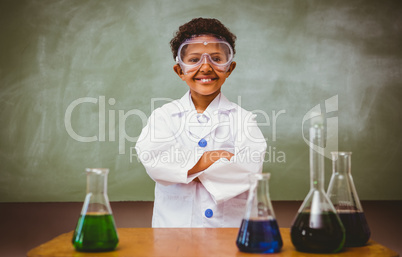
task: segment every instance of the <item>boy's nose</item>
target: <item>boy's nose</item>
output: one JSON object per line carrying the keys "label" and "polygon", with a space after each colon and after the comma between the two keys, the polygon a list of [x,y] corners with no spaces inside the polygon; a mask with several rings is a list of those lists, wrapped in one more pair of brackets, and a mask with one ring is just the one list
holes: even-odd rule
{"label": "boy's nose", "polygon": [[207,72],[213,71],[211,70],[213,69],[211,65],[208,61],[207,58],[204,58],[204,60],[202,64],[201,63],[200,71]]}
{"label": "boy's nose", "polygon": [[211,72],[213,68],[212,67],[209,63],[203,63],[200,68],[200,71],[205,72],[203,73],[207,72]]}
{"label": "boy's nose", "polygon": [[205,72],[209,71],[213,71],[211,70],[213,69],[210,62],[209,61],[207,56],[205,55],[203,55],[203,59],[200,69],[201,70]]}

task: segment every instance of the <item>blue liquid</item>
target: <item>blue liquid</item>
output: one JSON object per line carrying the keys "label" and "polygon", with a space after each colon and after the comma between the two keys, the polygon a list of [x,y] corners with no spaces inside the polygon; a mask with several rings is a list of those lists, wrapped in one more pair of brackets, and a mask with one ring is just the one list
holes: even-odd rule
{"label": "blue liquid", "polygon": [[240,251],[244,252],[255,253],[274,253],[279,252],[283,244],[278,225],[276,219],[270,220],[243,220],[241,225],[237,239],[236,244]]}

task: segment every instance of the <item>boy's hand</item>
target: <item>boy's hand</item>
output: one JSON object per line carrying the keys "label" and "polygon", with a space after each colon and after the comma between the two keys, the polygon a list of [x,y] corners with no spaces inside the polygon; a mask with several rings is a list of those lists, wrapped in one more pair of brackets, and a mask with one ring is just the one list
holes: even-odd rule
{"label": "boy's hand", "polygon": [[[209,158],[212,162],[211,164],[218,160],[222,158],[225,158],[229,160],[235,155],[225,150],[218,150],[214,151],[211,151],[203,153],[207,155],[206,158]],[[208,161],[207,159],[206,161]]]}
{"label": "boy's hand", "polygon": [[206,169],[213,164],[213,163],[222,158],[227,158],[225,159],[229,160],[235,155],[225,150],[214,150],[216,151],[212,151],[204,152],[204,153],[194,167],[192,168],[188,171],[188,175],[190,175],[201,171]]}

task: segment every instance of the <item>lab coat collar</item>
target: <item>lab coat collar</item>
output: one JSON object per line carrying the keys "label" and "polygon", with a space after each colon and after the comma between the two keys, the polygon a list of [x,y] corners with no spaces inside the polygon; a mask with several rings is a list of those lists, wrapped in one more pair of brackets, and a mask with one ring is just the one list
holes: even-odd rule
{"label": "lab coat collar", "polygon": [[[216,111],[221,112],[226,112],[231,110],[235,108],[235,104],[234,104],[227,99],[221,92],[210,104],[207,108],[206,112],[212,114]],[[192,103],[190,91],[188,91],[182,98],[178,100],[178,104],[181,106],[174,112],[172,112],[172,115],[182,114],[182,113],[194,111],[195,109],[194,104]]]}
{"label": "lab coat collar", "polygon": [[209,135],[216,128],[220,121],[220,114],[228,114],[232,110],[236,108],[236,105],[232,103],[221,93],[212,101],[203,114],[208,117],[208,121],[206,124],[198,126],[196,121],[196,111],[191,99],[190,90],[177,102],[180,106],[176,112],[172,113],[172,115],[185,116],[190,115],[188,122],[187,121],[185,125],[185,129],[190,132],[194,136],[200,139],[205,137]]}

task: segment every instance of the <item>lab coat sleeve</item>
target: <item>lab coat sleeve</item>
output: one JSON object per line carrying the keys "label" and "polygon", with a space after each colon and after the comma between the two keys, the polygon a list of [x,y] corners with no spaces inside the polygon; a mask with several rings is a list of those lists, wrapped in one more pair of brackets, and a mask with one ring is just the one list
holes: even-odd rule
{"label": "lab coat sleeve", "polygon": [[147,124],[143,129],[136,144],[135,148],[139,159],[144,166],[148,174],[154,181],[166,186],[169,185],[179,183],[190,183],[195,176],[187,176],[188,170],[192,168],[198,161],[199,157],[191,150],[178,143],[176,137],[177,133],[185,133],[174,128],[170,115],[160,108],[158,108],[153,112],[148,120]]}
{"label": "lab coat sleeve", "polygon": [[240,125],[235,138],[235,152],[230,161],[226,159],[221,159],[216,162],[207,169],[198,177],[205,187],[209,192],[216,203],[219,203],[230,199],[248,190],[249,188],[249,174],[262,172],[263,163],[267,145],[265,140],[255,120],[255,116],[251,113],[247,112],[248,114],[242,121],[238,121]]}

